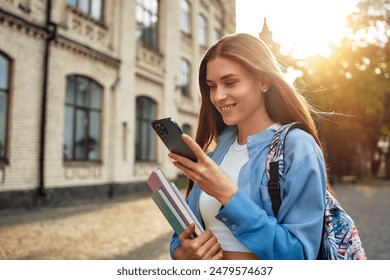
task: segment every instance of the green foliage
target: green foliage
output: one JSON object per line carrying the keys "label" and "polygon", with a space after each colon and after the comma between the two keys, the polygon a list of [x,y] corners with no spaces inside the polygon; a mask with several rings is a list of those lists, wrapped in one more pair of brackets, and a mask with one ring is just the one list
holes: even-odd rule
{"label": "green foliage", "polygon": [[390,130],[388,126],[384,125],[383,125],[381,129],[381,133],[386,136],[390,136]]}
{"label": "green foliage", "polygon": [[[388,38],[390,34],[389,23],[390,5],[386,0],[361,0],[357,10],[349,18],[352,33],[334,48],[331,58],[317,57],[308,58],[300,69],[303,73],[302,79],[305,85],[304,95],[319,109],[326,112],[335,112],[335,115],[319,120],[320,126],[320,134],[327,152],[327,159],[333,175],[365,175],[365,162],[369,161],[376,147],[378,139],[381,134],[390,135],[390,98],[385,96],[390,94],[390,46]],[[379,32],[384,29],[384,34]],[[365,37],[360,35],[364,33]]]}

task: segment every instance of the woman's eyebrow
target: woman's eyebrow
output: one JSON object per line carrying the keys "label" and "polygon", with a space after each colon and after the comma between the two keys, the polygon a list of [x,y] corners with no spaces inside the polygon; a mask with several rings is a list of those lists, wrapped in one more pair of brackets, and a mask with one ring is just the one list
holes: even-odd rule
{"label": "woman's eyebrow", "polygon": [[[230,73],[228,74],[227,74],[221,77],[220,80],[222,81],[232,77],[238,76],[236,75],[238,74]],[[213,81],[208,79],[206,79],[206,82],[209,83],[213,83]]]}
{"label": "woman's eyebrow", "polygon": [[237,74],[232,73],[228,73],[230,74],[225,75],[220,78],[220,80],[225,80],[229,78],[237,76]]}

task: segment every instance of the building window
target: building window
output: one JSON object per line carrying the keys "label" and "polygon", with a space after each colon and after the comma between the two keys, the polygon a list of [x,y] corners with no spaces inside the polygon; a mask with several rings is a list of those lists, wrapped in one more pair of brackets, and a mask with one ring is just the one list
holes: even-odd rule
{"label": "building window", "polygon": [[7,140],[8,110],[9,103],[10,85],[10,59],[1,53],[0,54],[0,161],[6,161],[7,157]]}
{"label": "building window", "polygon": [[221,32],[219,29],[215,28],[214,30],[213,37],[213,41],[216,42],[222,37]]}
{"label": "building window", "polygon": [[180,64],[180,84],[181,94],[184,96],[190,96],[190,74],[191,76],[190,69],[190,64],[186,59],[182,58]]}
{"label": "building window", "polygon": [[186,134],[192,137],[193,137],[192,134],[192,129],[191,125],[187,124],[184,124],[182,128],[184,134]]}
{"label": "building window", "polygon": [[67,4],[74,7],[80,11],[90,16],[95,19],[100,21],[104,18],[102,17],[103,13],[103,0],[67,0]]}
{"label": "building window", "polygon": [[181,3],[181,31],[187,35],[191,35],[191,6],[188,0],[182,0]]}
{"label": "building window", "polygon": [[101,116],[102,88],[96,82],[86,77],[80,76],[67,76],[66,94],[65,117],[64,146],[64,161],[96,161],[101,160]]}
{"label": "building window", "polygon": [[137,38],[147,47],[158,51],[159,46],[158,41],[158,0],[137,0],[136,5],[136,11],[137,33]]}
{"label": "building window", "polygon": [[156,119],[156,103],[151,99],[147,97],[143,96],[138,96],[136,102],[136,148],[136,161],[141,162],[151,162],[156,161],[155,140],[156,136],[151,125],[151,122]]}
{"label": "building window", "polygon": [[207,21],[205,17],[201,14],[199,16],[199,39],[198,37],[200,46],[205,47],[207,46]]}

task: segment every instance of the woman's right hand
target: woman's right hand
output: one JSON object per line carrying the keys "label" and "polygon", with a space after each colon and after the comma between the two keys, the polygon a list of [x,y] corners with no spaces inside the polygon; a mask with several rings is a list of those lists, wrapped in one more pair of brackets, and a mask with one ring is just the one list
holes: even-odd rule
{"label": "woman's right hand", "polygon": [[210,230],[207,230],[197,237],[192,239],[191,236],[194,232],[195,228],[195,224],[191,224],[179,237],[181,242],[181,246],[174,251],[174,255],[175,259],[182,260],[219,260],[223,259],[223,252],[219,243],[217,239]]}

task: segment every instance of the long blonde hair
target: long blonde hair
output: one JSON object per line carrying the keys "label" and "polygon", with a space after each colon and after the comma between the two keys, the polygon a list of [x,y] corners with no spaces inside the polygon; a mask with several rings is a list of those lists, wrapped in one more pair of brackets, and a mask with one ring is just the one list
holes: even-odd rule
{"label": "long blonde hair", "polygon": [[[248,34],[240,33],[226,36],[222,38],[211,47],[208,50],[201,61],[198,76],[201,95],[201,107],[199,116],[196,141],[205,151],[226,126],[223,121],[221,115],[215,108],[210,100],[210,93],[209,88],[206,82],[207,72],[207,63],[217,57],[223,57],[238,62],[250,72],[264,76],[269,80],[270,84],[268,91],[265,95],[265,106],[268,114],[273,121],[281,124],[285,124],[293,122],[300,122],[307,132],[311,134],[321,149],[323,149],[313,117],[318,113],[307,101],[292,84],[287,81],[283,72],[276,58],[264,42],[257,38]],[[188,194],[193,184],[190,181]]]}

